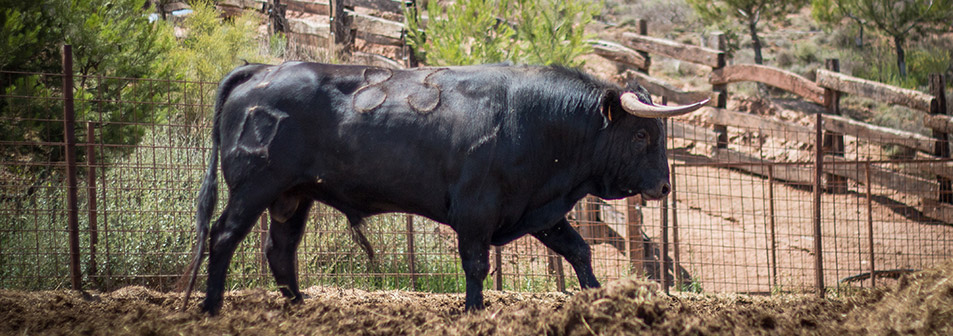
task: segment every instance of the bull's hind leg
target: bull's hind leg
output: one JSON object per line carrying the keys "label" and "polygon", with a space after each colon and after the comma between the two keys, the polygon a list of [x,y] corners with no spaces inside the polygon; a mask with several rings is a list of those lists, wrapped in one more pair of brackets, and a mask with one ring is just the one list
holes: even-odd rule
{"label": "bull's hind leg", "polygon": [[589,246],[579,234],[576,230],[572,228],[567,220],[563,218],[552,228],[534,233],[532,234],[545,245],[558,254],[564,257],[573,267],[582,289],[600,287],[600,285],[593,273],[591,263],[591,251]]}
{"label": "bull's hind leg", "polygon": [[208,274],[206,296],[201,310],[215,316],[221,308],[227,270],[237,246],[249,232],[262,212],[278,194],[278,192],[262,186],[255,186],[251,188],[243,188],[239,190],[232,190],[227,204],[221,216],[210,231],[210,240]]}
{"label": "bull's hind leg", "polygon": [[275,202],[295,203],[296,208],[284,209],[289,211],[291,215],[275,213],[280,211],[274,203],[271,208],[271,223],[268,238],[264,247],[268,262],[279,289],[283,296],[290,299],[294,303],[300,303],[303,299],[302,295],[299,290],[298,281],[295,264],[295,254],[303,235],[305,226],[313,201],[309,199],[300,198],[292,200],[283,197]]}

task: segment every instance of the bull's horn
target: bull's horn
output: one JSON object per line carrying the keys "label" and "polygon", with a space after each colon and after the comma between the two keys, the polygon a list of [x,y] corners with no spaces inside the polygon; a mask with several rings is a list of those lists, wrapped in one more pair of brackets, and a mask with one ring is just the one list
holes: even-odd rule
{"label": "bull's horn", "polygon": [[646,118],[665,118],[677,116],[692,112],[706,105],[710,101],[710,97],[703,100],[689,105],[667,107],[669,106],[658,106],[641,102],[633,92],[624,92],[620,98],[621,104],[624,110],[633,115]]}

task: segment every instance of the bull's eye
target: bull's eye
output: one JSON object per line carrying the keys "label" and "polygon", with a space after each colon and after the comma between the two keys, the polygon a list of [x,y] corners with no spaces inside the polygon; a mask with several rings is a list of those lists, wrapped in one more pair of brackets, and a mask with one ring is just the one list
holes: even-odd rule
{"label": "bull's eye", "polygon": [[635,133],[636,139],[643,141],[647,139],[648,137],[648,133],[644,130],[640,130]]}

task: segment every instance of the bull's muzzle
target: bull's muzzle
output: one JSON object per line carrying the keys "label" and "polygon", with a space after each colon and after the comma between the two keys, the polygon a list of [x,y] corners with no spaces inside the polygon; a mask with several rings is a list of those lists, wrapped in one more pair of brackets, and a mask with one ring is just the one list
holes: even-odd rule
{"label": "bull's muzzle", "polygon": [[671,190],[671,186],[668,181],[664,181],[664,182],[657,184],[654,188],[643,190],[641,195],[644,200],[657,200],[663,198],[668,195]]}

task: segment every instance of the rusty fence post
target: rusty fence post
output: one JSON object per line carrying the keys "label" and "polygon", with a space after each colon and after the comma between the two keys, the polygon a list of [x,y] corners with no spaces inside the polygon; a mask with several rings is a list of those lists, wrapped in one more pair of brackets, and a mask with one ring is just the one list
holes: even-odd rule
{"label": "rusty fence post", "polygon": [[659,200],[660,206],[660,216],[661,220],[660,227],[660,239],[659,272],[660,282],[666,294],[669,294],[669,285],[667,277],[668,263],[667,259],[668,253],[668,195]]}
{"label": "rusty fence post", "polygon": [[415,241],[414,230],[414,222],[413,215],[406,215],[407,253],[407,257],[409,266],[410,280],[410,286],[413,291],[417,290],[416,280],[417,276],[416,269]]}
{"label": "rusty fence post", "polygon": [[62,80],[64,123],[64,147],[66,163],[67,185],[67,218],[70,262],[69,266],[71,283],[71,288],[75,290],[81,289],[81,277],[79,243],[77,185],[75,148],[76,144],[75,135],[75,117],[73,91],[73,62],[71,45],[65,44],[62,48],[62,68],[63,76]]}
{"label": "rusty fence post", "polygon": [[259,279],[260,281],[264,281],[266,276],[268,273],[267,256],[265,250],[267,239],[268,231],[268,219],[269,215],[267,211],[260,216],[259,221],[259,242],[260,246]]}
{"label": "rusty fence post", "polygon": [[87,195],[89,246],[89,261],[87,273],[91,276],[97,274],[96,253],[96,246],[98,243],[98,225],[97,221],[98,209],[96,193],[96,164],[95,141],[95,130],[93,122],[87,122],[87,129],[86,150],[87,168]]}
{"label": "rusty fence post", "polygon": [[549,274],[556,277],[556,283],[557,291],[561,292],[565,292],[565,276],[562,261],[563,258],[561,256],[551,249],[547,248],[547,252],[548,268]]}
{"label": "rusty fence post", "polygon": [[494,289],[501,291],[503,290],[503,280],[502,257],[502,246],[494,246],[493,248],[495,269],[496,271],[494,275]]}
{"label": "rusty fence post", "polygon": [[815,293],[820,299],[824,297],[823,256],[821,221],[821,202],[823,167],[823,152],[822,148],[823,140],[823,117],[822,113],[816,113],[815,130],[815,167],[813,185],[813,201],[812,205],[813,215],[813,226],[815,273]]}
{"label": "rusty fence post", "polygon": [[777,247],[775,226],[776,226],[775,204],[774,189],[774,165],[769,164],[767,169],[768,173],[768,191],[769,211],[770,259],[771,288],[772,290],[778,286],[777,255],[776,251]]}
{"label": "rusty fence post", "polygon": [[626,254],[629,260],[630,270],[630,274],[635,273],[641,276],[644,272],[643,260],[644,256],[644,246],[641,231],[642,220],[641,207],[641,197],[637,196],[633,196],[625,199],[626,204],[625,208],[626,228],[626,239],[625,244]]}
{"label": "rusty fence post", "polygon": [[673,269],[675,289],[680,292],[683,285],[683,280],[681,277],[681,272],[679,271],[680,261],[680,245],[678,228],[677,205],[676,169],[674,165],[671,170],[671,205],[672,227],[673,255],[673,264],[672,269]]}
{"label": "rusty fence post", "polygon": [[870,287],[875,288],[875,261],[873,226],[872,203],[871,178],[870,179],[871,166],[870,159],[868,156],[868,161],[865,167],[865,179],[867,211],[868,249],[870,283]]}
{"label": "rusty fence post", "polygon": [[[943,74],[931,74],[929,78],[930,92],[935,98],[931,103],[930,115],[944,115],[948,113],[948,109],[945,91],[945,82]],[[934,154],[941,159],[951,157],[950,140],[949,134],[935,130],[933,130],[933,136],[936,140]],[[939,201],[943,203],[953,204],[953,184],[950,179],[942,176],[937,176],[939,187]]]}

